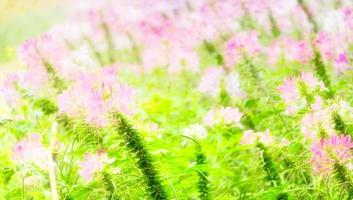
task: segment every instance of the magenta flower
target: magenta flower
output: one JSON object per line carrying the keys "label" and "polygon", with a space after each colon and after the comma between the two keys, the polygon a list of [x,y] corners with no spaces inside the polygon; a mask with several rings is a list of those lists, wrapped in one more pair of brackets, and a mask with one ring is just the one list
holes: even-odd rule
{"label": "magenta flower", "polygon": [[85,155],[83,160],[79,163],[80,168],[78,173],[81,176],[87,181],[92,181],[93,178],[95,173],[102,172],[106,164],[109,164],[111,161],[108,157],[106,152],[98,151],[97,153],[93,154],[94,153],[89,153]]}
{"label": "magenta flower", "polygon": [[334,135],[326,139],[323,139],[313,144],[311,150],[313,154],[310,162],[313,165],[314,171],[320,174],[325,175],[332,173],[333,169],[335,163],[338,163],[342,165],[345,165],[352,160],[351,150],[353,147],[353,143],[350,136],[345,136],[341,135],[341,136]]}

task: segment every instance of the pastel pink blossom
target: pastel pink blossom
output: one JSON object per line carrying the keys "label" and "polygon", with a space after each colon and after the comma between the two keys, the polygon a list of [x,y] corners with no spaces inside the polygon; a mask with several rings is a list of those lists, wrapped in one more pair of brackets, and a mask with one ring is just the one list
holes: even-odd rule
{"label": "pastel pink blossom", "polygon": [[293,77],[288,77],[288,78],[284,80],[283,84],[278,88],[280,92],[281,99],[285,102],[287,106],[286,109],[286,113],[291,115],[295,113],[298,109],[297,102],[300,101],[301,96],[300,91],[298,88],[296,79]]}
{"label": "pastel pink blossom", "polygon": [[239,126],[240,126],[240,121],[243,115],[239,110],[238,108],[224,107],[220,107],[222,108],[216,108],[212,109],[207,113],[203,119],[203,123],[208,126],[212,126],[223,123],[228,124],[235,124]]}
{"label": "pastel pink blossom", "polygon": [[270,135],[270,131],[268,130],[267,130],[264,132],[255,132],[252,130],[248,130],[243,133],[243,136],[240,142],[240,144],[247,145],[252,145],[258,142],[260,142],[266,145],[270,145],[270,144],[274,143],[274,138]]}
{"label": "pastel pink blossom", "polygon": [[79,170],[79,175],[83,177],[86,181],[91,181],[96,173],[103,171],[104,168],[106,164],[107,164],[111,161],[108,158],[107,153],[100,151],[96,152],[98,153],[89,153],[85,155],[83,160],[79,162],[80,169]]}
{"label": "pastel pink blossom", "polygon": [[251,57],[259,53],[262,49],[262,47],[258,40],[258,34],[255,32],[243,32],[245,33],[240,33],[235,35],[229,40],[226,43],[225,51],[225,55],[226,65],[231,68],[234,64],[239,63],[241,59],[245,56],[249,56]]}
{"label": "pastel pink blossom", "polygon": [[207,138],[207,131],[205,127],[203,125],[199,124],[193,124],[189,126],[183,130],[183,131],[186,136],[193,137],[197,139],[203,139]]}
{"label": "pastel pink blossom", "polygon": [[19,78],[17,74],[11,74],[7,76],[3,82],[3,84],[0,88],[0,91],[1,95],[7,104],[8,105],[13,108],[17,105],[19,105],[20,99],[21,101],[21,96],[20,92],[16,89],[16,86],[19,80]]}
{"label": "pastel pink blossom", "polygon": [[27,164],[33,164],[43,169],[47,168],[49,164],[50,161],[51,163],[51,152],[47,149],[45,148],[41,142],[41,136],[37,134],[32,134],[27,138],[22,140],[15,144],[12,151],[12,158],[16,163],[20,165]]}
{"label": "pastel pink blossom", "polygon": [[247,145],[251,145],[256,143],[257,137],[254,132],[253,130],[246,130],[243,134],[243,136],[240,142],[240,144]]}
{"label": "pastel pink blossom", "polygon": [[324,90],[326,89],[323,82],[318,80],[311,72],[302,72],[300,75],[300,80],[304,82],[309,88],[309,89],[313,90],[317,88],[320,88]]}
{"label": "pastel pink blossom", "polygon": [[347,8],[343,8],[343,19],[346,25],[351,29],[353,29],[353,9],[349,7],[345,7]]}
{"label": "pastel pink blossom", "polygon": [[221,85],[222,79],[224,75],[224,70],[221,68],[208,68],[207,70],[201,78],[201,79],[200,83],[198,87],[199,91],[207,95],[214,96],[212,97],[217,97],[219,94],[221,89]]}
{"label": "pastel pink blossom", "polygon": [[310,44],[309,44],[305,41],[300,41],[296,43],[295,42],[295,46],[293,46],[293,50],[292,53],[294,59],[300,61],[302,63],[306,63],[310,61],[313,55],[313,53]]}
{"label": "pastel pink blossom", "polygon": [[57,42],[51,34],[45,34],[41,36],[42,37],[29,39],[22,44],[19,51],[20,58],[26,63],[28,67],[33,68],[44,67],[45,62],[50,63],[55,69],[55,67],[59,68],[61,60],[64,56],[64,50],[62,46]]}
{"label": "pastel pink blossom", "polygon": [[321,137],[321,132],[323,131],[327,134],[331,135],[335,133],[334,125],[332,121],[332,113],[330,108],[321,108],[320,110],[316,110],[316,111],[305,114],[301,121],[301,132],[303,133],[305,141],[306,140],[315,140]]}
{"label": "pastel pink blossom", "polygon": [[100,127],[109,125],[110,119],[110,114],[113,112],[120,112],[126,115],[131,115],[134,111],[134,92],[129,86],[122,84],[117,81],[117,74],[115,68],[106,68],[97,72],[83,73],[75,83],[67,90],[58,96],[59,112],[73,118],[82,118],[89,124]]}
{"label": "pastel pink blossom", "polygon": [[336,58],[334,62],[334,66],[337,74],[340,74],[347,70],[352,69],[351,65],[350,65],[348,57],[346,53],[340,53]]}
{"label": "pastel pink blossom", "polygon": [[227,93],[233,99],[240,99],[246,97],[246,93],[242,90],[240,84],[239,75],[236,73],[230,73],[228,74],[227,74],[224,80],[224,86]]}
{"label": "pastel pink blossom", "polygon": [[342,136],[333,135],[326,139],[322,139],[317,142],[313,143],[311,150],[313,155],[310,161],[313,167],[314,171],[320,174],[325,175],[332,173],[335,164],[338,163],[342,165],[346,165],[352,158],[351,150],[353,146],[353,142],[351,141],[351,137],[347,135],[348,136],[340,135]]}

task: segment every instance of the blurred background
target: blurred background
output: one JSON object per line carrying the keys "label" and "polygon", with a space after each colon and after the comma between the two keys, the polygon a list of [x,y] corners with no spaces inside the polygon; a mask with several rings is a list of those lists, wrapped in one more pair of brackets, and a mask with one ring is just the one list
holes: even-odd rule
{"label": "blurred background", "polygon": [[0,0],[0,69],[3,70],[6,68],[10,69],[16,66],[16,62],[17,48],[23,41],[31,37],[39,35],[49,28],[53,24],[61,20],[64,15],[63,10],[64,0]]}

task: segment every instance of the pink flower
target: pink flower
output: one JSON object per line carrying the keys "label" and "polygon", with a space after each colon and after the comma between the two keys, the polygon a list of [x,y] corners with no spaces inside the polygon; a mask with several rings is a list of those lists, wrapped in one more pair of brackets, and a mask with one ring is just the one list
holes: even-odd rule
{"label": "pink flower", "polygon": [[305,141],[306,140],[315,140],[323,136],[319,135],[323,132],[325,132],[325,134],[329,134],[331,135],[335,133],[334,125],[332,121],[332,113],[330,108],[321,108],[320,110],[316,110],[313,112],[308,113],[302,118],[301,125],[301,132],[303,133]]}
{"label": "pink flower", "polygon": [[37,134],[32,134],[27,138],[18,142],[13,148],[12,154],[13,152],[12,159],[18,164],[25,164],[27,163],[34,164],[43,169],[47,168],[51,159],[51,152],[47,149],[45,148],[41,142],[41,136]]}
{"label": "pink flower", "polygon": [[256,143],[257,137],[254,132],[253,130],[246,130],[243,134],[243,136],[240,142],[240,144],[247,145],[251,145]]}
{"label": "pink flower", "polygon": [[347,70],[351,69],[352,67],[350,66],[348,57],[346,53],[342,53],[340,54],[339,54],[335,60],[334,65],[335,69],[337,74],[340,74]]}
{"label": "pink flower", "polygon": [[324,90],[326,89],[323,82],[318,80],[311,72],[302,72],[300,75],[300,80],[304,82],[309,88],[309,89],[313,90],[317,88],[320,88]]}
{"label": "pink flower", "polygon": [[203,123],[208,126],[214,126],[214,125],[223,123],[228,124],[238,124],[236,125],[240,126],[240,121],[243,115],[239,110],[238,108],[224,107],[220,107],[222,108],[216,108],[209,111],[206,115],[203,120]]}
{"label": "pink flower", "polygon": [[313,144],[311,150],[313,154],[311,161],[312,166],[313,164],[314,171],[320,174],[325,175],[332,173],[335,162],[344,165],[352,159],[351,150],[353,146],[353,143],[350,136],[341,136],[333,135],[327,139],[323,139]]}
{"label": "pink flower", "polygon": [[243,56],[253,56],[261,51],[262,47],[258,40],[258,34],[255,32],[251,32],[249,33],[245,32],[233,36],[230,40],[227,41],[225,49],[225,54],[226,64],[228,67],[232,67],[237,62],[243,58]]}
{"label": "pink flower", "polygon": [[288,114],[294,114],[298,109],[297,102],[300,101],[301,95],[299,89],[298,90],[296,79],[293,77],[288,77],[278,89],[279,89],[281,98],[286,104],[287,105],[286,112]]}
{"label": "pink flower", "polygon": [[245,97],[246,95],[246,93],[245,92],[241,90],[239,78],[239,75],[235,73],[228,73],[224,80],[224,86],[226,91],[228,95],[234,99],[240,98],[240,99]]}
{"label": "pink flower", "polygon": [[352,29],[353,29],[353,12],[352,8],[347,7],[343,9],[343,17],[344,21],[349,28]]}
{"label": "pink flower", "polygon": [[300,61],[302,63],[306,63],[310,61],[313,55],[313,53],[310,45],[305,41],[300,41],[296,43],[294,47],[293,52],[294,59]]}
{"label": "pink flower", "polygon": [[216,97],[219,95],[221,87],[221,82],[224,75],[224,72],[222,68],[209,68],[204,74],[202,77],[198,88],[200,92],[211,96]]}
{"label": "pink flower", "polygon": [[297,86],[297,83],[294,77],[288,77],[288,78],[284,80],[283,84],[278,88],[281,93],[281,97],[284,101],[289,103],[293,101],[296,101],[299,97],[300,99],[300,92]]}
{"label": "pink flower", "polygon": [[8,75],[4,81],[2,86],[0,88],[0,92],[7,104],[8,105],[13,108],[14,108],[18,105],[19,105],[21,98],[21,94],[17,91],[16,86],[19,80],[18,80],[19,78],[17,74],[10,74],[12,75]]}
{"label": "pink flower", "polygon": [[207,138],[207,132],[206,128],[202,125],[198,124],[193,124],[183,130],[184,134],[187,136],[191,137],[195,137],[197,139],[203,139]]}
{"label": "pink flower", "polygon": [[47,62],[51,64],[55,68],[59,68],[61,60],[64,56],[64,50],[62,46],[55,40],[51,34],[43,34],[40,38],[30,39],[24,42],[20,48],[19,53],[22,60],[26,63],[28,67],[33,68],[43,67],[44,63]]}
{"label": "pink flower", "polygon": [[83,160],[79,163],[80,168],[78,173],[87,181],[91,181],[93,178],[95,173],[103,171],[105,165],[111,161],[108,158],[107,153],[100,151],[94,154],[90,153],[89,153],[85,155]]}
{"label": "pink flower", "polygon": [[106,68],[97,72],[83,73],[73,86],[58,96],[59,108],[59,112],[73,118],[82,118],[89,124],[100,127],[109,125],[109,117],[112,112],[120,112],[126,115],[131,115],[134,111],[134,105],[133,101],[134,95],[133,91],[129,86],[121,84],[117,81],[117,74],[115,69],[110,68]]}
{"label": "pink flower", "polygon": [[274,138],[270,135],[270,131],[268,130],[267,130],[264,132],[256,132],[256,133],[252,130],[248,130],[246,131],[245,131],[242,138],[240,142],[240,144],[247,145],[252,145],[256,143],[256,142],[260,142],[266,145],[269,145],[273,143],[274,142]]}

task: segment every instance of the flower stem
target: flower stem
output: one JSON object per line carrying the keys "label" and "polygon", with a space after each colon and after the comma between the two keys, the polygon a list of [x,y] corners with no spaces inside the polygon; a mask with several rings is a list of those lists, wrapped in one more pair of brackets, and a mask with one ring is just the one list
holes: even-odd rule
{"label": "flower stem", "polygon": [[50,183],[51,190],[52,196],[52,200],[59,200],[57,186],[55,172],[55,164],[51,157],[50,160],[48,164],[49,179]]}

